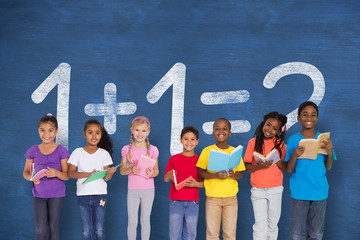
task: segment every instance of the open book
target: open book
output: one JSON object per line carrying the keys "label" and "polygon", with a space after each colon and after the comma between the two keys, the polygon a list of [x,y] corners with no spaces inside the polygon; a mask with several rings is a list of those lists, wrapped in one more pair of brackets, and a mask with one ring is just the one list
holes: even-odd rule
{"label": "open book", "polygon": [[253,154],[254,158],[257,163],[260,161],[264,162],[265,163],[270,160],[273,160],[273,162],[271,166],[273,165],[280,160],[280,157],[278,152],[277,149],[273,149],[270,153],[268,153],[266,157],[263,155],[257,152],[253,152]]}
{"label": "open book", "polygon": [[236,168],[239,164],[240,164],[243,150],[243,147],[244,146],[240,145],[237,147],[229,154],[225,152],[217,150],[214,149],[210,150],[209,159],[207,169],[213,171],[217,172]]}
{"label": "open book", "polygon": [[175,189],[178,190],[182,189],[184,187],[185,183],[189,182],[190,181],[195,179],[191,176],[190,176],[184,180],[182,182],[178,183],[176,175],[176,171],[174,170],[172,170],[173,177],[174,179]]}
{"label": "open book", "polygon": [[299,145],[300,146],[304,146],[305,150],[302,155],[301,155],[297,158],[302,159],[310,159],[314,160],[317,158],[317,154],[322,154],[327,155],[327,153],[325,149],[324,148],[323,141],[329,139],[330,137],[330,132],[325,132],[327,133],[323,133],[318,136],[317,139],[304,139],[300,140]]}
{"label": "open book", "polygon": [[[86,179],[82,184],[83,184],[94,181],[100,179],[104,178],[107,174],[108,169],[102,171],[100,171],[92,174],[88,177]],[[120,166],[121,164],[122,166],[122,163],[120,164],[114,167],[116,167],[116,168]]]}
{"label": "open book", "polygon": [[136,174],[148,179],[150,179],[149,178],[146,173],[146,169],[151,168],[151,169],[154,168],[155,164],[156,164],[156,160],[153,159],[142,154],[137,164],[137,168],[141,169],[140,170],[140,173]]}
{"label": "open book", "polygon": [[46,172],[47,172],[47,169],[41,169],[40,171],[36,172],[35,171],[35,163],[30,163],[30,181],[34,181],[40,179],[44,177]]}

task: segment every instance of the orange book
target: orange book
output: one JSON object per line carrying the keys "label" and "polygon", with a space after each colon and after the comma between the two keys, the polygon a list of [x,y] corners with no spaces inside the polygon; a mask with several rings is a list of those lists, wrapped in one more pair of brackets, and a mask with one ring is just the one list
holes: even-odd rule
{"label": "orange book", "polygon": [[195,179],[191,176],[190,176],[181,182],[179,183],[178,184],[175,170],[172,170],[173,177],[174,179],[175,189],[178,190],[182,189],[184,187],[185,183],[189,182],[190,181]]}

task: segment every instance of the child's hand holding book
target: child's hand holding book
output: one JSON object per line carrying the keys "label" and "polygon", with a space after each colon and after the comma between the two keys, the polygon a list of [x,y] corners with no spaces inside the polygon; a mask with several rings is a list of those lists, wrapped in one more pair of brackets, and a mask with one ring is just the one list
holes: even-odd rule
{"label": "child's hand holding book", "polygon": [[116,171],[117,168],[115,167],[110,167],[108,170],[107,175],[113,175]]}
{"label": "child's hand holding book", "polygon": [[268,168],[272,166],[273,160],[271,160],[273,159],[269,160],[266,162],[259,161],[257,164],[260,166],[258,167],[264,168]]}
{"label": "child's hand holding book", "polygon": [[305,149],[305,147],[300,145],[297,147],[296,147],[293,153],[296,158],[296,159],[304,153]]}
{"label": "child's hand holding book", "polygon": [[147,177],[150,177],[148,178],[153,177],[154,173],[154,168],[149,167],[149,168],[146,169],[146,173]]}
{"label": "child's hand holding book", "polygon": [[137,168],[137,164],[133,165],[131,168],[131,172],[135,174],[139,174],[140,172],[140,168]]}
{"label": "child's hand holding book", "polygon": [[328,154],[332,154],[333,150],[332,147],[333,149],[333,145],[330,139],[328,138],[329,139],[321,140],[320,144],[320,148],[324,149],[327,153]]}
{"label": "child's hand holding book", "polygon": [[224,170],[219,172],[213,173],[215,174],[215,178],[220,179],[225,179],[229,177],[229,170],[227,171],[228,170]]}
{"label": "child's hand holding book", "polygon": [[201,184],[194,179],[192,179],[188,181],[183,185],[186,187],[199,187],[200,185]]}
{"label": "child's hand holding book", "polygon": [[46,171],[45,176],[49,178],[53,178],[58,176],[58,172],[60,171],[57,171],[57,170],[53,168],[47,167],[48,170]]}
{"label": "child's hand holding book", "polygon": [[40,179],[35,179],[37,180],[33,180],[33,183],[37,185],[38,184],[40,184]]}

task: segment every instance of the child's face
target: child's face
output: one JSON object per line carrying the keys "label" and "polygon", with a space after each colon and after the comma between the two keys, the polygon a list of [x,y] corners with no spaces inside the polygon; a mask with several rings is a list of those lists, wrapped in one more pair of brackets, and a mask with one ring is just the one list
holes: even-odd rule
{"label": "child's face", "polygon": [[301,124],[304,130],[305,129],[313,129],[315,126],[317,122],[318,118],[316,109],[312,106],[310,105],[308,106],[307,106],[301,111],[300,116],[297,117],[298,120]]}
{"label": "child's face", "polygon": [[193,152],[195,148],[198,144],[198,140],[199,141],[196,137],[196,135],[192,132],[188,132],[184,134],[180,140],[182,145],[183,145],[184,152]]}
{"label": "child's face", "polygon": [[40,138],[43,142],[44,143],[50,143],[54,142],[55,137],[58,132],[58,128],[57,130],[54,125],[50,122],[43,122],[45,123],[41,123],[38,129],[39,134]]}
{"label": "child's face", "polygon": [[231,133],[229,125],[227,121],[223,120],[217,120],[214,125],[213,132],[213,134],[212,134],[216,139],[218,143],[226,143],[229,136],[231,136]]}
{"label": "child's face", "polygon": [[131,132],[133,136],[134,137],[136,142],[141,143],[145,141],[148,136],[150,132],[150,130],[148,124],[144,123],[140,124],[138,124],[131,127]]}
{"label": "child's face", "polygon": [[87,141],[87,144],[93,146],[97,146],[102,136],[102,134],[100,126],[96,124],[92,124],[88,126],[86,130],[83,134]]}
{"label": "child's face", "polygon": [[264,135],[265,139],[271,139],[276,136],[276,135],[280,130],[281,126],[281,122],[278,120],[274,118],[271,118],[267,119],[263,127],[262,131]]}

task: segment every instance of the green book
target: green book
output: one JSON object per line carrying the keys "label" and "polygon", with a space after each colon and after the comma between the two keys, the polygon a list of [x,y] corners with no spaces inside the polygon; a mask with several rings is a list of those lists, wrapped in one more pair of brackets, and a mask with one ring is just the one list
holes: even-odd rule
{"label": "green book", "polygon": [[[82,184],[83,184],[97,180],[103,178],[107,175],[107,170],[105,170],[98,172],[94,173],[87,178]],[[121,164],[122,166],[122,163],[120,164],[114,167],[116,167],[116,168],[120,166]]]}

